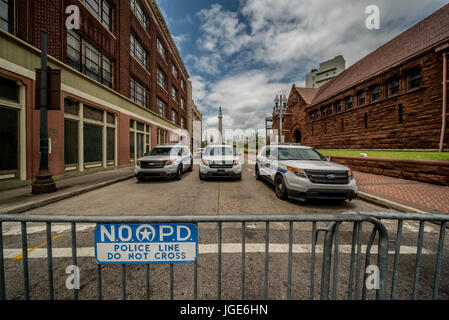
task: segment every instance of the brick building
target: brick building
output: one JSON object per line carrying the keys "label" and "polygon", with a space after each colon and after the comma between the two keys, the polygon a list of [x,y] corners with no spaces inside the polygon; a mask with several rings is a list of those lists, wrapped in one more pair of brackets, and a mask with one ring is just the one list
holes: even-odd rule
{"label": "brick building", "polygon": [[[286,142],[298,142],[318,148],[326,149],[439,149],[442,135],[444,139],[443,148],[447,147],[448,133],[443,124],[443,109],[447,102],[447,51],[449,51],[449,4],[445,6],[357,62],[320,88],[299,88],[293,85],[289,96],[286,115],[284,119],[283,133]],[[279,113],[273,112],[273,129],[279,129]],[[443,92],[446,100],[443,104]]]}
{"label": "brick building", "polygon": [[[192,86],[187,86],[189,76],[159,8],[155,0],[0,0],[0,149],[2,153],[0,164],[0,180],[10,179],[31,180],[39,168],[39,111],[34,110],[36,69],[40,67],[41,28],[48,31],[49,67],[61,70],[61,110],[49,112],[49,136],[51,140],[50,169],[54,175],[62,175],[69,171],[88,172],[91,168],[129,165],[155,145],[177,139],[186,133],[188,116],[191,106],[187,99]],[[73,4],[80,10],[80,29],[66,29],[66,21],[74,11],[65,12]]]}

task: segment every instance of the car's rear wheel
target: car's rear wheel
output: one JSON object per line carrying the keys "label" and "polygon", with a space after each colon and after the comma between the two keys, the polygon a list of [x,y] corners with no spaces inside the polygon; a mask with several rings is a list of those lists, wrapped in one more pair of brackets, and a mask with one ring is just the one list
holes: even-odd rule
{"label": "car's rear wheel", "polygon": [[283,177],[280,175],[278,175],[275,179],[275,191],[276,195],[279,199],[286,200],[288,196],[287,190]]}
{"label": "car's rear wheel", "polygon": [[188,169],[189,172],[192,172],[193,170],[193,158],[191,161],[190,167]]}

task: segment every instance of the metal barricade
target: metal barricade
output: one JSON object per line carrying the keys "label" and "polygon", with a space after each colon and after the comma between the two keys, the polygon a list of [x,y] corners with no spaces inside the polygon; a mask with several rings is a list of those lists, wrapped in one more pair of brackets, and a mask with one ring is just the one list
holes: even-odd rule
{"label": "metal barricade", "polygon": [[[300,224],[306,224],[311,226],[310,252],[305,250],[310,261],[308,299],[341,299],[342,294],[337,294],[339,284],[341,255],[347,253],[340,250],[341,240],[341,228],[352,223],[352,234],[349,257],[350,261],[349,278],[345,299],[360,299],[360,291],[362,299],[366,299],[366,271],[361,285],[360,273],[362,269],[362,226],[366,224],[371,225],[373,229],[366,246],[365,261],[365,268],[370,265],[371,253],[373,246],[377,247],[377,266],[379,270],[379,281],[375,299],[387,299],[388,257],[388,250],[395,249],[396,253],[394,260],[393,274],[397,272],[400,244],[400,231],[398,228],[399,244],[394,248],[388,238],[388,232],[381,220],[394,219],[401,221],[411,218],[423,221],[419,236],[422,244],[422,231],[424,227],[424,221],[441,221],[441,227],[435,281],[434,298],[438,299],[438,291],[444,242],[444,235],[447,216],[427,216],[423,217],[414,215],[352,212],[341,215],[287,215],[277,216],[273,215],[221,216],[146,216],[134,217],[130,216],[116,217],[94,216],[0,216],[0,300],[8,299],[5,278],[5,268],[3,223],[20,223],[21,233],[23,299],[30,299],[30,272],[29,268],[27,223],[45,223],[48,294],[47,298],[51,300],[55,299],[54,277],[53,273],[54,265],[52,238],[52,225],[59,223],[70,223],[71,241],[71,263],[78,266],[77,251],[77,224],[137,224],[192,223],[198,226],[211,223],[216,224],[217,265],[216,292],[214,299],[222,299],[222,292],[223,277],[228,274],[228,270],[223,270],[223,224],[240,225],[241,233],[240,248],[241,252],[240,279],[240,299],[247,299],[247,260],[248,249],[251,245],[248,241],[248,224],[253,223],[261,224],[264,241],[264,250],[255,251],[260,255],[263,262],[263,293],[263,299],[276,298],[269,295],[270,283],[277,281],[276,275],[271,274],[270,265],[273,261],[270,248],[273,244],[270,239],[271,227],[275,222],[285,225],[288,232],[286,276],[285,295],[286,299],[292,299],[292,295],[298,291],[293,289],[293,261],[299,254],[294,250],[296,244],[293,237],[304,232],[302,230],[296,231],[294,227]],[[198,264],[206,263],[200,251],[198,260],[193,264],[191,291],[193,300],[199,299],[198,274]],[[97,299],[103,299],[103,265],[97,265],[96,279]],[[121,298],[126,299],[128,295],[127,288],[127,267],[121,264]],[[175,299],[174,265],[170,263],[168,272],[169,282],[169,299]],[[150,264],[142,265],[144,269],[145,298],[150,300]],[[419,276],[419,242],[415,273]],[[73,299],[79,299],[79,290],[73,290]],[[390,298],[394,299],[395,278],[393,275],[393,286]],[[322,253],[318,249],[321,232],[322,234]],[[318,259],[322,259],[321,270],[317,269]],[[320,291],[316,292],[320,280]],[[418,285],[417,276],[414,292]],[[373,243],[378,239],[377,246]],[[250,272],[251,277],[256,276]],[[200,236],[199,243],[202,244]]]}
{"label": "metal barricade", "polygon": [[[397,296],[398,274],[399,259],[401,250],[401,243],[403,236],[403,227],[405,222],[412,221],[419,223],[417,238],[415,239],[417,244],[413,276],[413,282],[411,299],[416,300],[418,297],[418,293],[422,260],[425,224],[427,223],[439,226],[439,233],[435,257],[435,265],[433,281],[432,299],[435,300],[439,299],[439,295],[443,257],[445,237],[447,230],[447,223],[449,220],[449,215],[435,214],[422,214],[412,213],[408,214],[398,213],[372,212],[347,212],[343,215],[366,216],[373,217],[380,221],[393,221],[397,222],[397,226],[395,234],[395,239],[388,242],[388,250],[394,251],[393,267],[391,277],[391,287],[389,299],[395,300]],[[376,231],[374,228],[370,239],[375,236]]]}

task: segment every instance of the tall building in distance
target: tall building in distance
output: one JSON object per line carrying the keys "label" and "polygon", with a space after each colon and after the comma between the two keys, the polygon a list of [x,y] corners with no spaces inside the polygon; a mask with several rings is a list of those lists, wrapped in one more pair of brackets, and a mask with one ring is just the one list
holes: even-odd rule
{"label": "tall building in distance", "polygon": [[220,143],[223,143],[223,121],[222,108],[220,107],[219,109],[218,124],[219,137]]}
{"label": "tall building in distance", "polygon": [[[40,67],[41,30],[46,29],[48,36],[49,67],[61,70],[61,110],[49,111],[49,136],[51,140],[50,170],[56,177],[72,171],[87,172],[91,169],[101,167],[108,168],[132,164],[157,144],[179,141],[190,125],[186,121],[193,121],[188,110],[191,86],[187,86],[189,75],[161,12],[155,0],[65,0],[55,1],[1,0],[0,17],[0,141],[3,154],[0,163],[0,181],[9,179],[32,180],[39,166],[39,112],[35,110],[35,97],[36,69]],[[68,29],[65,22],[75,11],[79,11],[80,23],[79,29]],[[78,10],[66,13],[71,6],[76,6]]]}
{"label": "tall building in distance", "polygon": [[345,70],[345,65],[346,63],[344,57],[340,55],[332,59],[321,63],[319,69],[313,69],[306,77],[306,88],[318,88],[320,87],[330,80],[334,78],[338,75]]}

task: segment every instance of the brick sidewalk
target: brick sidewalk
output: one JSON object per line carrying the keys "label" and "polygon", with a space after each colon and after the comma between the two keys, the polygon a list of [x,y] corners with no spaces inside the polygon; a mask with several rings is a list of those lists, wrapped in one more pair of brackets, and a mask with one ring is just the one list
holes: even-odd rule
{"label": "brick sidewalk", "polygon": [[431,213],[444,213],[449,214],[449,187],[435,185],[413,181],[359,172],[353,172],[360,191],[420,210]]}

